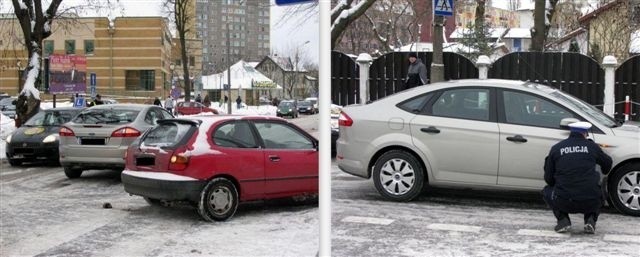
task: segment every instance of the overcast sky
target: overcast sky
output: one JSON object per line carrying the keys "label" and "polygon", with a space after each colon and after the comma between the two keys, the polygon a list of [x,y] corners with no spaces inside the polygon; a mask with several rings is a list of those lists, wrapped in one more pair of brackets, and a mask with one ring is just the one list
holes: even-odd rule
{"label": "overcast sky", "polygon": [[[313,16],[308,13],[302,13],[293,17],[287,17],[288,19],[283,22],[279,22],[286,12],[291,11],[291,7],[284,7],[275,5],[275,1],[271,0],[271,51],[281,56],[288,56],[296,48],[300,47],[302,52],[307,56],[306,61],[312,62],[318,64],[319,57],[318,53],[319,45],[319,31],[317,5]],[[120,4],[123,7],[125,16],[162,16],[161,5],[162,0],[119,0]],[[7,0],[0,0],[0,7],[3,12],[13,11],[11,2]],[[84,3],[84,0],[63,0],[62,5],[70,6]],[[123,13],[119,10],[112,12],[117,16],[123,16]],[[43,0],[48,6],[49,0]],[[96,14],[82,14],[94,16]],[[106,16],[109,13],[102,13]]]}

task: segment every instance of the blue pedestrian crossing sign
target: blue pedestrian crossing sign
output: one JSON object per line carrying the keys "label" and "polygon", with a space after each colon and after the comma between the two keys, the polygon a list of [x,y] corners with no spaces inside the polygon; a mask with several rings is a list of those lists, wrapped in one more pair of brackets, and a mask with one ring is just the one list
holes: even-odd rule
{"label": "blue pedestrian crossing sign", "polygon": [[453,0],[434,0],[433,5],[434,14],[436,15],[443,16],[453,16]]}

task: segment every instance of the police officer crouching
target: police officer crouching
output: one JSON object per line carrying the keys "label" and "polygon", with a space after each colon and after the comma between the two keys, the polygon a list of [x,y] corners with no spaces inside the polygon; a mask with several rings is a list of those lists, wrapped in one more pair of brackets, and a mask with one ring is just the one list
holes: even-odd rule
{"label": "police officer crouching", "polygon": [[547,184],[543,190],[543,199],[552,210],[557,219],[556,232],[563,233],[570,230],[571,222],[568,213],[584,213],[584,232],[591,234],[595,233],[596,224],[602,203],[602,192],[600,186],[601,176],[596,170],[596,164],[600,165],[603,174],[607,174],[611,168],[612,160],[597,144],[587,138],[588,132],[592,125],[587,122],[576,122],[569,125],[571,133],[568,138],[554,145],[545,159],[544,172],[544,178]]}

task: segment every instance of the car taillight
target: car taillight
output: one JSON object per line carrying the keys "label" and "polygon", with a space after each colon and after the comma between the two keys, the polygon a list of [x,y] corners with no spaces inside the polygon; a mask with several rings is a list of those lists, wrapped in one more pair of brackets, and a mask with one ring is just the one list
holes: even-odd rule
{"label": "car taillight", "polygon": [[74,132],[70,129],[66,127],[61,127],[59,131],[59,136],[63,137],[64,136],[75,136]]}
{"label": "car taillight", "polygon": [[168,169],[171,170],[183,170],[187,167],[189,162],[189,158],[179,154],[177,154],[172,156],[171,156]]}
{"label": "car taillight", "polygon": [[338,120],[339,126],[349,127],[353,125],[353,121],[345,112],[341,112]]}
{"label": "car taillight", "polygon": [[113,132],[111,136],[112,137],[137,137],[141,135],[140,131],[130,127],[124,127]]}

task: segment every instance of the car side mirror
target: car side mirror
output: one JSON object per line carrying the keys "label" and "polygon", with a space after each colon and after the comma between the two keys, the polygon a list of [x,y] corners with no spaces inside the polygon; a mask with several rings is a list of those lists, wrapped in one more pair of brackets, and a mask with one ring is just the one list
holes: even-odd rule
{"label": "car side mirror", "polygon": [[560,127],[563,128],[568,128],[568,125],[572,123],[578,122],[581,121],[575,118],[563,118],[560,122]]}

